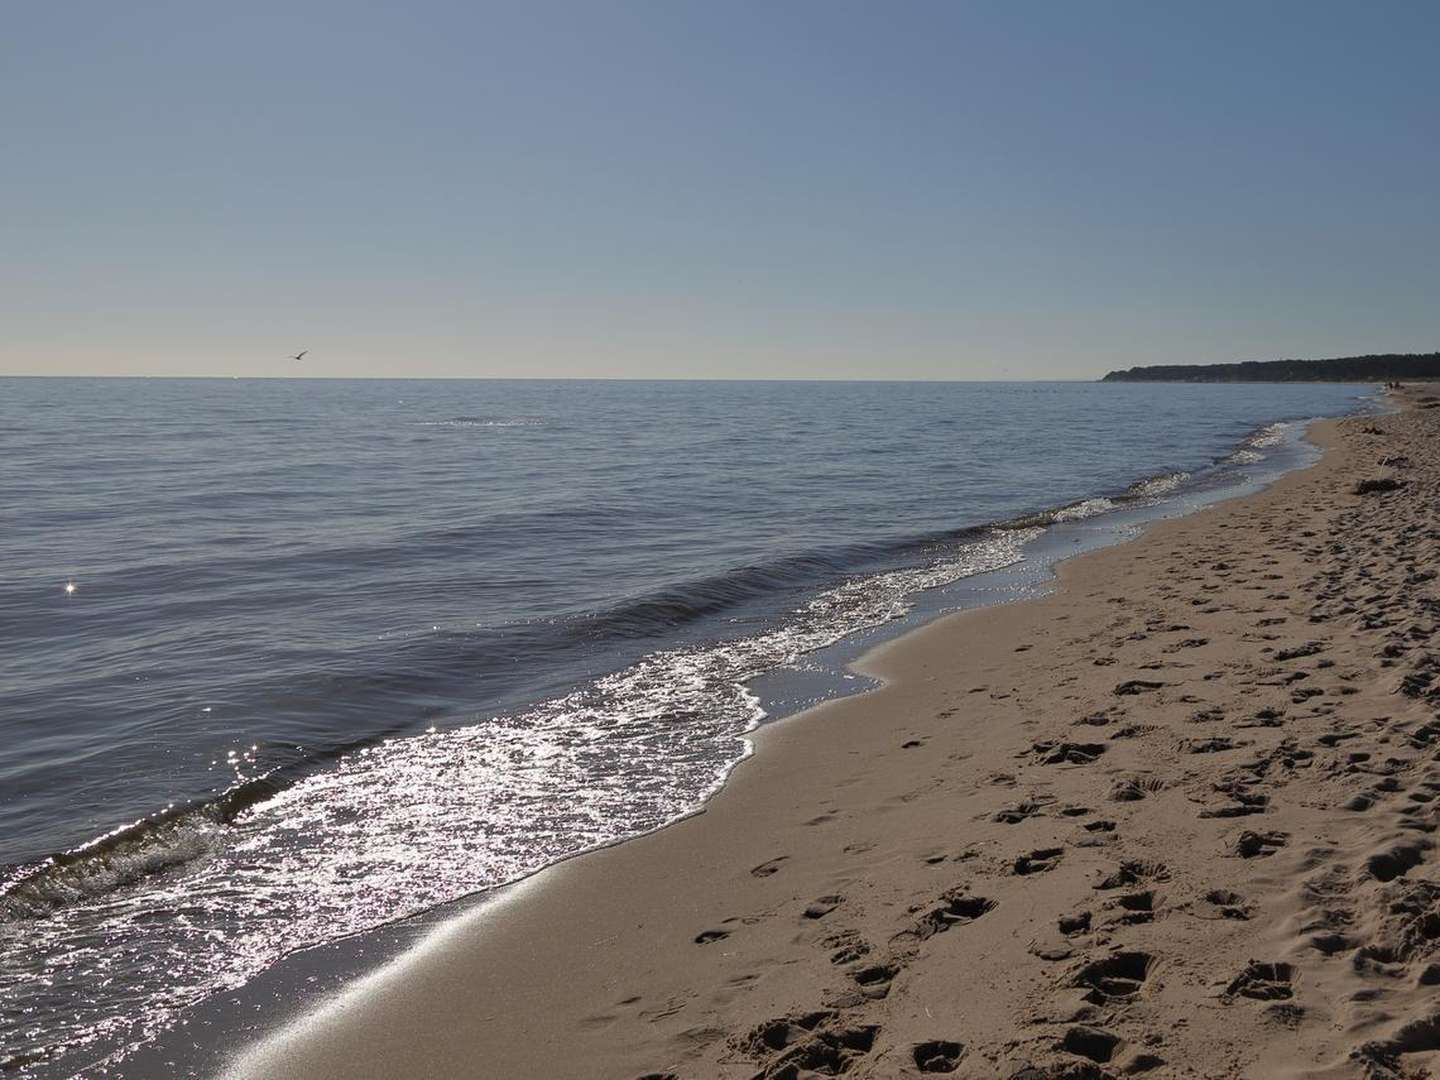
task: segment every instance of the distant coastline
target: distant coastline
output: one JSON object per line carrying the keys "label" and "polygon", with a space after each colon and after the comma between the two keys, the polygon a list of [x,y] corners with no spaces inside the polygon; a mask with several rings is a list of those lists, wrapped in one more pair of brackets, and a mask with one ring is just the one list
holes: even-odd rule
{"label": "distant coastline", "polygon": [[1334,382],[1355,381],[1359,382],[1440,379],[1440,352],[1402,354],[1374,354],[1362,356],[1307,360],[1252,361],[1204,365],[1165,365],[1143,366],[1107,373],[1101,381],[1108,382]]}

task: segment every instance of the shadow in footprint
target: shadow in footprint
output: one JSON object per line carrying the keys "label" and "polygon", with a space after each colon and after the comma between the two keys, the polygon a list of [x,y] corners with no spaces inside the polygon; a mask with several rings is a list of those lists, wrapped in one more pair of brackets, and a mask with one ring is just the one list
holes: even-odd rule
{"label": "shadow in footprint", "polygon": [[1120,778],[1113,783],[1107,797],[1112,801],[1121,802],[1130,802],[1143,800],[1150,794],[1163,789],[1165,783],[1157,778]]}
{"label": "shadow in footprint", "polygon": [[873,1024],[848,1028],[816,1030],[807,1040],[787,1049],[758,1074],[755,1080],[791,1080],[808,1072],[834,1076],[846,1072],[856,1060],[872,1051],[879,1028]]}
{"label": "shadow in footprint", "polygon": [[1239,996],[1257,1000],[1287,1000],[1293,997],[1292,981],[1295,972],[1291,964],[1278,962],[1274,963],[1252,961],[1243,972],[1230,983],[1223,996],[1229,999]]}
{"label": "shadow in footprint", "polygon": [[1048,871],[1054,869],[1060,862],[1065,851],[1062,847],[1037,849],[1027,854],[1017,857],[1012,868],[1014,874],[1018,876],[1024,876]]}
{"label": "shadow in footprint", "polygon": [[1075,1025],[1067,1030],[1061,1042],[1061,1048],[1066,1051],[1086,1058],[1090,1061],[1103,1064],[1111,1061],[1122,1046],[1122,1040],[1117,1036],[1101,1029],[1082,1025]]}
{"label": "shadow in footprint", "polygon": [[934,1040],[916,1044],[912,1051],[912,1056],[918,1070],[923,1073],[949,1073],[956,1070],[964,1053],[964,1046],[957,1041]]}
{"label": "shadow in footprint", "polygon": [[803,912],[803,917],[812,920],[822,918],[830,913],[844,901],[844,897],[839,895],[826,895],[818,898],[810,903]]}
{"label": "shadow in footprint", "polygon": [[1384,851],[1373,854],[1366,861],[1367,870],[1372,877],[1381,882],[1389,882],[1404,875],[1424,861],[1425,853],[1432,845],[1428,840],[1417,839],[1395,845]]}
{"label": "shadow in footprint", "polygon": [[1168,881],[1169,873],[1165,865],[1157,862],[1141,860],[1124,860],[1119,867],[1096,883],[1093,887],[1098,890],[1121,888],[1149,881]]}
{"label": "shadow in footprint", "polygon": [[1237,856],[1247,859],[1270,856],[1288,844],[1289,834],[1281,831],[1257,832],[1248,830],[1241,833],[1235,842],[1234,851]]}
{"label": "shadow in footprint", "polygon": [[1385,1069],[1375,1071],[1376,1076],[1402,1076],[1411,1074],[1402,1072],[1402,1057],[1410,1054],[1429,1053],[1440,1050],[1440,1013],[1431,1013],[1405,1022],[1391,1038],[1368,1042],[1355,1051],[1354,1057]]}
{"label": "shadow in footprint", "polygon": [[877,1000],[887,997],[892,982],[899,970],[896,966],[888,964],[876,964],[861,969],[853,973],[853,979],[866,997]]}
{"label": "shadow in footprint", "polygon": [[1207,892],[1198,904],[1196,914],[1204,918],[1223,918],[1239,920],[1248,920],[1251,916],[1251,908],[1243,896],[1232,891],[1221,889],[1214,889]]}
{"label": "shadow in footprint", "polygon": [[1032,817],[1040,814],[1044,805],[1042,801],[1034,799],[1029,799],[1003,807],[991,816],[991,820],[998,823],[1011,824],[1018,824]]}
{"label": "shadow in footprint", "polygon": [[1149,680],[1133,679],[1120,683],[1114,688],[1113,693],[1118,696],[1130,696],[1159,690],[1166,684],[1162,682]]}
{"label": "shadow in footprint", "polygon": [[812,1012],[792,1015],[763,1022],[750,1030],[739,1042],[739,1047],[753,1056],[763,1056],[770,1052],[782,1050],[803,1039],[809,1038],[816,1028],[836,1015],[833,1011],[819,1010]]}
{"label": "shadow in footprint", "polygon": [[1081,765],[1092,763],[1107,751],[1106,744],[1096,743],[1079,743],[1049,740],[1035,743],[1031,749],[1039,762],[1046,765],[1058,765],[1062,764]]}
{"label": "shadow in footprint", "polygon": [[1123,895],[1110,902],[1110,906],[1120,909],[1120,913],[1112,920],[1112,924],[1135,925],[1152,921],[1155,917],[1156,895],[1153,890],[1145,890]]}
{"label": "shadow in footprint", "polygon": [[1112,1001],[1125,1000],[1134,997],[1143,986],[1154,963],[1152,955],[1139,951],[1120,951],[1098,960],[1087,963],[1075,975],[1075,985],[1089,988],[1085,998],[1092,1003],[1102,1005]]}
{"label": "shadow in footprint", "polygon": [[996,902],[988,898],[970,895],[960,890],[953,890],[940,897],[940,905],[919,918],[914,928],[896,935],[897,940],[908,938],[923,941],[939,933],[943,933],[953,927],[967,924],[981,917],[996,907]]}

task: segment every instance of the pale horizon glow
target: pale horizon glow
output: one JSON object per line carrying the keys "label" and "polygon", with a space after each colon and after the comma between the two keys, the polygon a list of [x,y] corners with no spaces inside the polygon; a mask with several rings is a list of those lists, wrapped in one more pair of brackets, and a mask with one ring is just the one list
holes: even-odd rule
{"label": "pale horizon glow", "polygon": [[728,4],[673,2],[477,4],[437,0],[385,11],[325,0],[219,7],[150,0],[130,7],[83,0],[15,10],[0,45],[0,104],[13,151],[1,176],[0,374],[101,376],[1016,380],[1094,378],[1115,367],[1440,350],[1440,217],[1435,211],[1438,6],[1418,2],[1171,5],[971,2]]}

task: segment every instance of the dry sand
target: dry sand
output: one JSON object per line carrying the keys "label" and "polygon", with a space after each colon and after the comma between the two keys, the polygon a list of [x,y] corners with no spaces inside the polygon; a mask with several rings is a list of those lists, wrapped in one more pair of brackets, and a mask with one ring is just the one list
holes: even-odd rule
{"label": "dry sand", "polygon": [[[945,619],[869,656],[861,667],[888,682],[875,693],[831,703],[757,733],[757,751],[702,814],[656,834],[574,860],[536,877],[516,897],[458,921],[422,948],[296,1027],[247,1052],[240,1075],[274,1077],[904,1077],[947,1072],[956,1077],[1401,1077],[1440,1071],[1440,853],[1433,848],[1440,783],[1440,637],[1440,411],[1425,409],[1424,388],[1409,390],[1405,412],[1317,425],[1324,461],[1256,496],[1151,528],[1141,540],[1065,563],[1053,597]],[[1357,480],[1399,479],[1398,490],[1358,496]]]}

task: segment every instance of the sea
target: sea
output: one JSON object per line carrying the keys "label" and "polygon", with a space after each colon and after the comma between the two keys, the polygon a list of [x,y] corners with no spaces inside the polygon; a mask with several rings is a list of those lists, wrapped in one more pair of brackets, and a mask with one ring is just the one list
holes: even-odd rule
{"label": "sea", "polygon": [[1302,437],[1308,420],[1372,408],[1374,386],[1061,383],[293,380],[0,378],[0,1070],[57,1077],[103,1070],[170,1029],[200,1002],[244,986],[288,955],[514,882],[558,860],[655,829],[697,809],[749,751],[748,732],[777,715],[845,688],[840,673],[816,691],[810,657],[962,607],[976,584],[1032,563],[1058,533],[1182,511],[1260,484],[1315,457]]}

